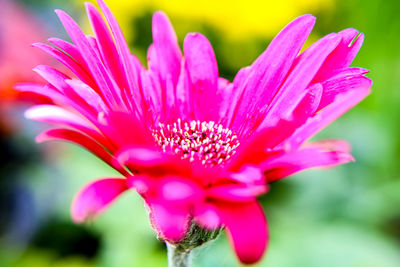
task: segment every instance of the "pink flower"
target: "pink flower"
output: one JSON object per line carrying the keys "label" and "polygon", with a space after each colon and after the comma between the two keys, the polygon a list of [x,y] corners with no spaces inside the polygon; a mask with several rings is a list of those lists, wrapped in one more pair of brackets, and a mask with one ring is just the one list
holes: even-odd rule
{"label": "pink flower", "polygon": [[48,66],[38,66],[34,70],[49,82],[45,87],[31,84],[19,85],[21,90],[39,93],[51,98],[59,105],[34,106],[26,112],[27,118],[60,125],[61,128],[48,130],[37,137],[38,142],[61,139],[83,146],[122,174],[125,178],[107,178],[95,181],[84,187],[77,195],[72,206],[72,217],[78,223],[101,214],[121,193],[133,188],[143,197],[149,209],[151,221],[160,238],[172,243],[180,243],[185,237],[192,222],[211,230],[224,226],[238,257],[242,263],[256,263],[265,251],[268,238],[266,219],[256,197],[267,192],[268,184],[308,168],[341,164],[353,161],[347,142],[337,140],[309,143],[304,142],[366,97],[370,93],[371,80],[363,76],[368,70],[349,66],[361,46],[364,36],[352,28],[325,36],[299,55],[300,51],[316,20],[312,15],[304,15],[294,20],[279,33],[266,50],[253,64],[240,70],[232,83],[219,77],[215,56],[209,41],[199,33],[189,34],[185,37],[182,56],[174,30],[165,14],[157,11],[153,17],[153,42],[148,51],[148,68],[143,67],[136,57],[131,54],[117,22],[103,1],[98,0],[108,25],[94,6],[87,4],[87,10],[95,37],[85,35],[68,15],[58,9],[57,13],[74,44],[53,38],[49,39],[50,44],[34,44],[57,59],[72,70],[78,79],[71,78]]}

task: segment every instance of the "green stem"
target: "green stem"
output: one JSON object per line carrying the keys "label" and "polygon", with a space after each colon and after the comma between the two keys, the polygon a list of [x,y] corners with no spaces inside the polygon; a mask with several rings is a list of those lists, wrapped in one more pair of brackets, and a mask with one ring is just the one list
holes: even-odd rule
{"label": "green stem", "polygon": [[186,249],[181,246],[177,246],[166,242],[168,254],[168,267],[189,267],[191,264],[191,257],[190,253],[191,251],[190,249]]}

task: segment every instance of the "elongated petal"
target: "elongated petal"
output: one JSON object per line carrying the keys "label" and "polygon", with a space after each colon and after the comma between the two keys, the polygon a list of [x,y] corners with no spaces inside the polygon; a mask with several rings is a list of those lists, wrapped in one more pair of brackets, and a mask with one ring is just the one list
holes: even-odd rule
{"label": "elongated petal", "polygon": [[56,106],[52,105],[38,105],[32,107],[25,111],[25,117],[29,119],[55,124],[61,124],[70,126],[74,128],[78,128],[85,132],[92,127],[90,124],[82,118],[66,110]]}
{"label": "elongated petal", "polygon": [[264,125],[285,113],[290,109],[293,104],[297,103],[299,99],[301,99],[304,91],[308,86],[323,63],[326,58],[339,43],[340,39],[337,35],[333,34],[323,38],[314,44],[300,55],[295,61],[294,66],[289,75],[273,100],[267,115],[264,120],[264,123],[260,125],[260,128],[265,127]]}
{"label": "elongated petal", "polygon": [[128,178],[128,183],[138,191],[144,199],[148,205],[150,218],[153,228],[157,231],[159,238],[166,240],[172,243],[178,242],[184,238],[187,232],[191,219],[190,215],[196,205],[203,200],[203,195],[200,187],[192,180],[179,176],[168,176],[168,173],[162,177],[154,177],[139,174]]}
{"label": "elongated petal", "polygon": [[221,217],[215,205],[207,203],[203,203],[205,204],[197,205],[195,207],[194,216],[194,220],[201,226],[205,228],[210,230],[214,230],[219,227],[221,226]]}
{"label": "elongated petal", "polygon": [[261,206],[257,201],[245,203],[240,204],[238,203],[233,204],[218,204],[218,210],[221,215],[223,223],[226,226],[228,235],[232,245],[235,250],[236,254],[241,262],[247,264],[252,264],[260,260],[264,253],[266,248],[268,239],[267,224],[265,216]]}
{"label": "elongated petal", "polygon": [[74,109],[98,128],[99,124],[98,119],[98,113],[74,91],[70,88],[67,88],[67,95],[57,89],[53,86],[49,84],[45,85],[31,84],[16,84],[16,89],[22,92],[29,92],[44,96],[49,98],[55,103],[62,107],[68,107]]}
{"label": "elongated petal", "polygon": [[345,29],[337,34],[341,37],[341,41],[334,51],[330,54],[319,71],[315,78],[313,82],[318,82],[322,81],[331,75],[331,73],[337,69],[341,69],[349,67],[351,63],[360,49],[362,44],[364,40],[364,35],[356,30],[351,28],[349,29]]}
{"label": "elongated petal", "polygon": [[[72,80],[68,79],[64,81],[71,87],[78,96],[80,96],[83,101],[92,107],[95,112],[95,114],[98,114],[102,112],[108,113],[109,108],[107,106],[106,102],[91,88],[86,84],[82,82],[79,80]],[[69,95],[67,90],[67,92],[68,95],[72,96],[70,93]]]}
{"label": "elongated petal", "polygon": [[154,177],[161,177],[166,175],[170,175],[179,174],[183,176],[190,174],[190,167],[187,162],[181,161],[176,155],[163,153],[163,152],[151,147],[129,146],[125,147],[116,154],[118,161],[127,166],[131,169],[136,171],[142,174],[145,174]]}
{"label": "elongated petal", "polygon": [[345,77],[352,77],[361,76],[369,72],[369,70],[367,69],[362,68],[358,67],[348,67],[350,68],[338,69],[334,70],[329,73],[329,75],[324,82],[328,80],[335,79],[337,79]]}
{"label": "elongated petal", "polygon": [[127,82],[125,79],[125,75],[122,75],[121,68],[122,67],[118,53],[115,46],[111,35],[101,15],[95,7],[90,3],[85,3],[89,19],[99,44],[99,48],[101,52],[102,58],[104,58],[105,64],[110,72],[114,77],[116,81],[120,84],[122,88],[128,88]]}
{"label": "elongated petal", "polygon": [[195,118],[204,121],[214,120],[216,108],[214,106],[220,103],[213,103],[211,99],[215,99],[216,93],[218,89],[218,69],[214,52],[211,45],[206,37],[198,33],[193,34],[188,34],[184,41],[184,52],[186,60],[186,66],[189,76],[195,107]]}
{"label": "elongated petal", "polygon": [[172,176],[166,176],[160,181],[158,191],[158,198],[164,202],[168,202],[172,206],[182,205],[187,206],[195,206],[203,197],[203,193],[199,185],[196,184],[193,180],[182,177]]}
{"label": "elongated petal", "polygon": [[318,148],[322,150],[323,151],[335,151],[333,150],[349,153],[351,152],[351,146],[346,140],[336,139],[325,139],[325,140],[310,142],[312,143],[307,143],[302,146],[304,148]]}
{"label": "elongated petal", "polygon": [[117,162],[113,156],[98,143],[92,139],[85,135],[79,132],[73,130],[65,129],[52,129],[44,132],[37,136],[36,141],[41,142],[53,140],[61,140],[71,142],[75,144],[79,145],[85,148],[101,159],[112,167],[114,168],[124,175],[128,175],[128,172]]}
{"label": "elongated petal", "polygon": [[235,202],[239,202],[254,201],[257,196],[267,192],[267,185],[244,185],[238,184],[240,185],[227,185],[215,186],[207,191],[208,197],[215,199],[226,201]]}
{"label": "elongated petal", "polygon": [[87,220],[90,220],[97,216],[101,213],[121,194],[128,189],[126,179],[116,178],[107,178],[92,182],[83,187],[77,194],[74,199],[71,209],[71,213],[73,220],[77,223],[81,223]]}
{"label": "elongated petal", "polygon": [[158,83],[154,81],[154,76],[152,76],[150,71],[146,70],[142,70],[140,73],[140,81],[143,87],[144,100],[152,115],[152,119],[157,122],[158,121],[154,118],[158,118],[160,117],[156,114],[161,114],[163,106],[162,107],[161,89]]}
{"label": "elongated petal", "polygon": [[290,147],[294,149],[310,138],[328,125],[347,111],[357,104],[367,96],[370,92],[370,86],[372,85],[372,81],[367,78],[365,78],[366,83],[356,90],[353,90],[343,94],[338,95],[332,103],[321,110],[315,115],[311,118],[302,126],[288,139],[288,143],[290,143]]}
{"label": "elongated petal", "polygon": [[167,16],[161,11],[154,12],[152,23],[153,27],[153,43],[149,49],[148,57],[150,72],[155,80],[159,82],[162,106],[160,117],[162,121],[167,122],[176,121],[177,117],[179,111],[176,104],[176,90],[178,81],[180,76],[182,55],[178,43],[177,37],[171,24]]}
{"label": "elongated petal", "polygon": [[48,41],[61,51],[63,51],[82,67],[87,68],[86,63],[76,46],[64,40],[56,38],[49,38]]}
{"label": "elongated petal", "polygon": [[190,221],[189,210],[185,207],[166,205],[163,203],[153,202],[152,200],[146,199],[150,209],[150,217],[153,225],[158,233],[159,237],[163,239],[173,243],[181,241],[185,236],[189,227]]}
{"label": "elongated petal", "polygon": [[194,119],[194,108],[192,102],[193,94],[191,90],[190,89],[190,82],[188,72],[186,69],[186,64],[184,60],[185,59],[182,59],[180,76],[178,82],[176,90],[176,101],[178,108],[178,113],[180,118],[185,121],[185,120],[189,120],[189,121]]}
{"label": "elongated petal", "polygon": [[262,171],[258,168],[252,165],[251,166],[249,161],[247,165],[245,165],[241,166],[241,168],[238,172],[234,172],[229,175],[229,178],[234,180],[243,184],[262,184],[263,176],[263,175]]}
{"label": "elongated petal", "polygon": [[99,133],[99,131],[95,128],[87,121],[77,115],[62,108],[52,105],[39,105],[32,107],[25,112],[25,117],[29,119],[48,123],[53,124],[60,126],[65,126],[73,128],[77,130],[82,133],[86,134],[104,146],[111,151],[115,150],[112,143]]}
{"label": "elongated petal", "polygon": [[70,37],[78,48],[80,53],[87,63],[87,65],[99,88],[101,92],[103,97],[107,100],[107,102],[113,105],[117,105],[121,103],[122,100],[119,98],[118,89],[112,81],[106,71],[95,51],[90,44],[86,37],[81,30],[77,24],[69,15],[64,12],[60,10],[56,10],[57,15],[64,26]]}
{"label": "elongated petal", "polygon": [[236,75],[233,81],[232,86],[232,91],[230,99],[230,105],[227,111],[226,116],[223,120],[222,118],[222,123],[228,127],[231,127],[232,124],[241,102],[242,94],[249,74],[252,70],[251,66],[246,66],[248,67],[241,68]]}
{"label": "elongated petal", "polygon": [[[242,146],[238,152],[238,156],[239,162],[244,161],[246,157],[254,158],[255,157],[261,160],[265,157],[268,158],[272,154],[277,153],[274,151],[267,153],[268,149],[272,149],[282,143],[288,138],[312,116],[318,107],[321,98],[322,90],[321,85],[315,84],[304,93],[300,102],[296,104],[294,110],[281,114],[281,118],[276,119],[269,122],[271,125],[255,134],[249,141]],[[258,162],[253,160],[250,162]]]}
{"label": "elongated petal", "polygon": [[31,45],[42,50],[43,51],[56,59],[72,71],[76,76],[89,85],[93,88],[97,88],[95,82],[92,77],[90,73],[87,72],[85,67],[86,63],[83,66],[78,63],[75,59],[71,58],[71,56],[60,50],[49,45],[40,43],[35,43]]}
{"label": "elongated petal", "polygon": [[237,81],[241,84],[234,84],[240,92],[240,104],[236,109],[233,116],[235,117],[233,121],[232,128],[237,132],[241,132],[260,119],[256,117],[249,120],[249,115],[259,113],[263,116],[261,108],[269,104],[275,94],[286,76],[301,48],[309,34],[315,22],[315,18],[310,15],[304,15],[294,20],[279,33],[270,44],[264,53],[253,63],[246,79]]}
{"label": "elongated petal", "polygon": [[21,83],[15,85],[14,88],[19,91],[25,93],[31,93],[35,94],[51,99],[53,102],[64,103],[64,97],[57,89],[52,86],[48,84],[47,85],[30,83]]}
{"label": "elongated petal", "polygon": [[143,121],[136,118],[136,116],[127,112],[119,112],[115,111],[105,115],[102,119],[104,126],[102,129],[103,132],[120,147],[126,147],[131,145],[148,146],[154,146],[154,140],[148,128],[145,126]]}
{"label": "elongated petal", "polygon": [[142,112],[142,100],[143,94],[140,87],[138,82],[140,73],[132,58],[128,45],[120,28],[116,19],[109,8],[103,0],[98,0],[98,3],[107,21],[113,35],[117,50],[120,57],[126,78],[128,82],[130,94],[132,98],[132,104],[139,113],[140,115]]}
{"label": "elongated petal", "polygon": [[322,83],[324,93],[323,94],[318,110],[322,109],[333,102],[338,95],[351,91],[370,86],[370,80],[365,77],[360,75],[354,76],[352,74],[348,75],[338,75],[331,79],[327,80]]}
{"label": "elongated petal", "polygon": [[227,127],[228,122],[230,118],[228,118],[231,107],[235,105],[233,101],[233,95],[234,97],[233,88],[233,84],[226,80],[221,78],[219,78],[218,83],[218,89],[214,100],[212,103],[214,109],[215,107],[215,114],[213,114],[215,122],[219,123]]}
{"label": "elongated petal", "polygon": [[317,167],[323,167],[344,164],[355,160],[350,154],[342,151],[328,151],[324,148],[316,147],[318,148],[307,148],[292,152],[276,158],[271,160],[267,160],[265,163],[260,165],[261,168],[265,170],[264,173],[268,182],[272,182],[286,177],[293,174],[310,168]]}
{"label": "elongated petal", "polygon": [[51,67],[44,65],[37,65],[33,70],[61,92],[63,92],[68,91],[69,87],[65,80],[69,79],[71,78],[67,76],[61,72]]}
{"label": "elongated petal", "polygon": [[[90,3],[85,3],[90,22],[96,36],[98,47],[99,45],[99,53],[108,71],[113,77],[116,82],[121,89],[120,96],[126,107],[133,110],[132,103],[134,102],[128,81],[127,74],[123,71],[122,72],[123,66],[119,55],[110,32],[99,11]],[[133,61],[129,62],[133,64]],[[136,70],[136,68],[132,68]]]}
{"label": "elongated petal", "polygon": [[[72,82],[69,77],[63,74],[57,70],[47,66],[39,65],[34,70],[56,88],[59,90],[59,94],[52,93],[52,95],[56,101],[61,102],[61,104],[69,106],[75,109],[85,117],[91,121],[95,125],[97,125],[97,117],[99,113],[108,110],[108,108],[101,98],[89,87],[83,83],[77,80]],[[92,101],[87,101],[86,98],[87,97]]]}
{"label": "elongated petal", "polygon": [[172,81],[173,86],[175,87],[178,81],[179,76],[181,67],[181,61],[182,55],[178,43],[177,37],[171,23],[166,15],[160,11],[156,11],[153,16],[152,26],[153,34],[153,40],[155,52],[157,55],[157,64],[159,69],[159,73],[162,83],[166,86],[167,77],[170,76]]}
{"label": "elongated petal", "polygon": [[[86,111],[81,113],[85,115],[87,113],[97,116],[98,112],[103,111],[107,109],[104,103],[102,104],[102,108],[97,108],[92,106],[90,102],[86,101],[84,97],[91,94],[88,92],[87,94],[83,89],[83,97],[79,95],[79,91],[73,90],[67,80],[70,80],[70,78],[57,70],[48,66],[40,65],[32,69],[36,72],[61,92],[62,95],[64,95],[63,99],[63,103],[67,104],[71,106],[80,111],[82,110]],[[103,102],[101,99],[95,102]],[[85,83],[79,82],[83,85]],[[100,98],[98,95],[97,98]],[[97,93],[93,93],[93,95]],[[87,85],[84,86],[88,87]]]}

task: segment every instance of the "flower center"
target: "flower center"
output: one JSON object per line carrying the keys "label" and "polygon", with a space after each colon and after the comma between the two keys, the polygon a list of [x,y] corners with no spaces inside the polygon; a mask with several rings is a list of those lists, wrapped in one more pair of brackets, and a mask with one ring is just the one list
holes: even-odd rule
{"label": "flower center", "polygon": [[179,118],[176,123],[170,124],[165,124],[159,123],[157,128],[153,129],[152,134],[155,140],[162,148],[164,152],[169,148],[183,159],[188,159],[192,162],[195,160],[199,160],[203,165],[210,166],[216,166],[225,162],[234,154],[236,149],[240,144],[236,134],[221,125],[211,121],[207,122],[193,121],[183,123]]}

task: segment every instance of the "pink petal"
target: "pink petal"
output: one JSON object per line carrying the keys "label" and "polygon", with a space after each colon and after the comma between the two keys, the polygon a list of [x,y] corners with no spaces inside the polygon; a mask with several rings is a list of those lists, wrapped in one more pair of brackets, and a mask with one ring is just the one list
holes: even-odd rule
{"label": "pink petal", "polygon": [[218,210],[215,206],[211,204],[206,203],[204,204],[195,206],[194,218],[195,222],[205,229],[214,230],[221,226],[221,219]]}
{"label": "pink petal", "polygon": [[296,120],[296,128],[304,124],[311,116],[315,114],[321,101],[323,94],[323,89],[321,84],[314,84],[309,86],[304,93],[300,98],[300,102],[297,106],[293,106],[293,111],[289,109],[290,115],[293,120]]}
{"label": "pink petal", "polygon": [[41,142],[53,140],[61,140],[71,142],[75,144],[79,145],[85,148],[101,159],[112,167],[114,168],[124,175],[129,175],[127,171],[117,162],[113,156],[98,143],[89,137],[79,132],[73,130],[65,129],[50,129],[40,134],[36,139],[37,142]]}
{"label": "pink petal", "polygon": [[[95,114],[104,113],[104,112],[108,113],[109,108],[107,106],[106,102],[91,88],[86,84],[79,80],[72,80],[68,79],[64,81],[72,88],[77,95],[95,110]],[[68,95],[72,96],[71,94]]]}
{"label": "pink petal", "polygon": [[[99,113],[108,110],[108,109],[102,99],[90,88],[82,82],[78,81],[69,81],[69,77],[65,75],[57,70],[47,66],[39,65],[34,70],[56,88],[57,88],[60,94],[56,95],[52,92],[52,98],[55,97],[55,101],[61,102],[61,104],[70,106],[76,110],[91,121],[93,124],[97,125],[97,117]],[[88,98],[92,101],[86,101],[86,97],[90,97]]]}
{"label": "pink petal", "polygon": [[182,55],[178,43],[177,37],[174,30],[172,25],[165,13],[158,11],[154,13],[153,18],[152,24],[153,36],[154,50],[157,55],[157,65],[162,84],[166,89],[166,82],[169,76],[172,81],[173,87],[175,87],[178,81],[179,76],[181,67],[181,61]]}
{"label": "pink petal", "polygon": [[303,126],[296,130],[296,132],[288,139],[288,143],[290,143],[290,147],[294,149],[310,138],[318,132],[324,128],[343,114],[357,104],[367,96],[370,92],[370,87],[373,83],[367,78],[365,78],[366,83],[365,83],[359,88],[337,96],[333,102],[320,111],[306,122]]}
{"label": "pink petal", "polygon": [[340,151],[328,151],[323,147],[318,147],[316,148],[307,148],[292,152],[284,154],[284,155],[271,160],[267,160],[264,164],[260,164],[260,168],[265,169],[264,173],[268,182],[272,182],[286,177],[293,174],[310,168],[319,167],[323,167],[344,164],[355,160],[350,154]]}
{"label": "pink petal", "polygon": [[242,94],[244,89],[244,85],[246,82],[249,74],[252,70],[252,68],[248,66],[248,67],[241,68],[236,75],[233,81],[231,91],[230,101],[230,105],[228,108],[225,119],[222,119],[222,122],[229,127],[232,125],[234,118],[241,101]]}
{"label": "pink petal", "polygon": [[[94,51],[98,59],[99,58],[103,63],[104,61],[104,59],[100,51],[98,42],[95,37],[94,37],[90,35],[86,35],[86,39],[87,39],[90,45]],[[115,91],[118,93],[119,93],[119,91]]]}
{"label": "pink petal", "polygon": [[16,86],[13,87],[20,92],[37,94],[48,98],[55,102],[63,103],[64,98],[65,98],[57,89],[52,86],[48,84],[47,85],[30,83],[22,83],[14,85]]}
{"label": "pink petal", "polygon": [[344,152],[349,153],[351,152],[351,146],[347,141],[339,139],[325,139],[325,140],[310,142],[312,143],[306,143],[301,147],[306,148],[318,148],[322,150],[329,151],[335,150]]}
{"label": "pink petal", "polygon": [[[191,219],[190,214],[192,209],[198,202],[202,201],[203,197],[200,187],[194,182],[189,179],[182,177],[171,176],[157,177],[151,177],[139,174],[129,178],[129,182],[142,196],[148,205],[150,218],[152,225],[158,233],[159,238],[166,240],[172,243],[178,242],[184,238],[187,232]],[[158,168],[155,165],[153,169]]]}
{"label": "pink petal", "polygon": [[127,180],[128,185],[130,188],[134,188],[137,192],[139,194],[143,197],[150,193],[152,189],[153,191],[157,189],[157,181],[155,180],[151,177],[144,175],[133,175],[128,177],[127,178],[128,182]]}
{"label": "pink petal", "polygon": [[51,84],[61,92],[66,92],[69,88],[68,84],[64,81],[71,78],[67,76],[61,72],[51,67],[43,65],[37,65],[33,70],[48,82]]}
{"label": "pink petal", "polygon": [[[351,63],[360,49],[364,39],[364,35],[362,33],[358,36],[359,32],[357,30],[349,28],[351,29],[346,29],[338,33],[342,40],[333,52],[328,56],[323,65],[314,79],[314,82],[322,81],[331,75],[331,72],[337,69],[347,68]],[[353,40],[355,41],[352,43]],[[354,39],[357,36],[355,40]]]}
{"label": "pink petal", "polygon": [[166,156],[163,152],[153,149],[150,147],[128,146],[130,147],[125,147],[116,154],[116,156],[121,163],[126,164],[131,164],[141,166],[150,167],[156,164],[164,164],[170,162],[168,154]]}
{"label": "pink petal", "polygon": [[171,174],[167,174],[162,177],[149,176],[148,174],[136,174],[133,176],[128,177],[128,185],[133,188],[134,188],[146,199],[151,199],[157,202],[167,204],[174,207],[191,207],[203,200],[204,196],[201,187],[194,181],[182,176],[174,176]]}
{"label": "pink petal", "polygon": [[279,119],[268,121],[271,125],[264,129],[255,133],[252,138],[242,145],[238,153],[238,158],[242,159],[246,156],[252,158],[259,158],[251,161],[253,163],[260,162],[259,160],[270,157],[270,154],[276,153],[276,151],[269,153],[265,152],[269,149],[273,149],[284,141],[293,134],[293,132],[307,121],[307,119],[313,115],[319,104],[322,92],[322,88],[319,84],[315,84],[304,92],[300,102],[293,105],[294,110],[286,111],[286,114],[281,114]]}
{"label": "pink petal", "polygon": [[161,203],[153,202],[150,200],[146,200],[149,206],[150,210],[150,218],[153,226],[158,234],[159,238],[166,240],[172,243],[180,242],[185,236],[188,230],[190,223],[189,213],[186,207],[184,208],[176,207],[168,205]]}
{"label": "pink petal", "polygon": [[85,36],[77,24],[69,15],[64,12],[60,10],[56,10],[57,15],[64,26],[70,37],[79,50],[81,55],[85,60],[90,71],[96,82],[102,94],[106,101],[112,105],[116,105],[120,104],[122,100],[119,97],[117,90],[119,90],[111,80],[103,65],[101,61]]}
{"label": "pink petal", "polygon": [[230,179],[232,179],[237,182],[245,184],[258,184],[262,183],[264,177],[262,172],[259,168],[252,165],[248,165],[251,163],[241,166],[241,167],[240,171],[231,173],[229,176]]}
{"label": "pink petal", "polygon": [[324,90],[323,96],[319,105],[318,110],[323,108],[332,103],[335,99],[337,95],[345,93],[349,91],[358,90],[356,89],[361,88],[368,87],[371,83],[369,79],[365,77],[360,75],[354,76],[350,75],[346,76],[344,75],[337,75],[330,79],[323,82],[322,83]]}
{"label": "pink petal", "polygon": [[102,119],[104,127],[100,129],[104,133],[120,147],[126,147],[131,145],[148,146],[155,146],[154,139],[151,135],[150,130],[144,125],[142,120],[137,119],[135,115],[130,113],[113,111],[103,115],[105,116]]}
{"label": "pink petal", "polygon": [[53,57],[59,61],[73,72],[76,76],[89,85],[93,88],[97,88],[97,86],[92,77],[90,73],[87,72],[84,66],[86,66],[86,62],[83,66],[78,63],[66,53],[58,49],[53,47],[46,44],[38,43],[34,43],[36,44],[32,44],[32,46],[36,47]]}
{"label": "pink petal", "polygon": [[229,121],[228,117],[227,117],[232,105],[234,105],[232,101],[233,101],[233,83],[230,83],[229,81],[219,77],[218,82],[218,88],[215,99],[212,104],[213,104],[213,108],[215,108],[215,112],[214,116],[215,118],[215,122],[220,123],[226,127],[228,127],[228,121]]}
{"label": "pink petal", "polygon": [[134,170],[142,174],[145,174],[154,177],[161,177],[161,176],[178,174],[182,176],[190,175],[190,167],[188,163],[181,160],[176,156],[172,154],[167,154],[161,151],[155,149],[151,147],[129,146],[124,148],[115,155],[118,161],[127,166],[132,170]]}
{"label": "pink petal", "polygon": [[207,190],[207,196],[213,199],[232,202],[240,202],[255,201],[256,197],[267,192],[267,185],[248,185],[238,184],[236,185],[225,185],[215,186]]}
{"label": "pink petal", "polygon": [[198,33],[193,34],[188,34],[184,41],[184,51],[186,62],[186,69],[188,73],[192,90],[195,110],[195,118],[201,121],[206,121],[215,120],[215,116],[214,114],[216,110],[215,106],[220,103],[214,103],[215,96],[218,89],[218,69],[214,52],[211,45],[205,36]]}
{"label": "pink petal", "polygon": [[130,92],[127,78],[125,74],[121,69],[123,69],[120,57],[115,46],[114,41],[105,22],[104,21],[99,11],[90,3],[85,3],[90,22],[96,36],[97,41],[99,48],[99,54],[108,70],[112,74],[114,79],[122,90],[120,93],[126,107],[131,107],[132,100],[131,92]]}
{"label": "pink petal", "polygon": [[71,212],[73,220],[77,223],[82,223],[87,220],[92,220],[105,210],[111,203],[115,199],[121,194],[128,189],[126,179],[114,178],[107,178],[92,182],[83,187],[76,195],[71,208]]}
{"label": "pink petal", "polygon": [[184,59],[182,59],[181,68],[181,70],[176,90],[176,100],[178,111],[179,117],[184,121],[188,120],[186,121],[194,120],[194,108],[192,104],[193,93],[190,89],[190,83],[188,71],[185,66],[186,66]]}
{"label": "pink petal", "polygon": [[335,70],[330,72],[330,76],[325,80],[336,79],[346,77],[350,77],[361,76],[369,72],[369,70],[367,69],[356,67],[350,67],[348,68],[341,69],[337,69]]}
{"label": "pink petal", "polygon": [[92,27],[98,41],[99,47],[101,54],[104,59],[104,62],[110,72],[114,77],[117,82],[121,85],[121,88],[128,88],[127,82],[124,75],[122,75],[121,69],[122,65],[111,35],[107,26],[98,10],[90,3],[85,3],[88,16]]}
{"label": "pink petal", "polygon": [[152,24],[153,26],[153,43],[149,49],[148,57],[150,73],[153,77],[153,79],[159,81],[161,97],[160,99],[163,104],[160,116],[161,120],[166,123],[176,121],[178,111],[176,103],[176,89],[180,74],[181,68],[181,63],[182,55],[178,43],[177,37],[171,24],[167,16],[161,11],[154,12]]}
{"label": "pink petal", "polygon": [[163,105],[162,104],[162,96],[161,98],[162,91],[160,87],[159,83],[154,81],[154,76],[152,76],[150,71],[146,70],[142,70],[140,73],[140,81],[142,85],[144,98],[146,105],[149,107],[150,111],[153,115],[152,119],[154,120],[153,116],[154,117],[159,117],[159,116],[155,114],[161,114],[162,112]]}
{"label": "pink petal", "polygon": [[72,44],[61,39],[55,38],[49,38],[48,41],[55,46],[62,52],[63,51],[75,61],[82,67],[85,69],[86,67],[87,69],[86,63],[83,58],[76,46]]}
{"label": "pink petal", "polygon": [[264,121],[259,127],[262,128],[271,121],[285,113],[296,103],[301,99],[304,91],[308,86],[323,63],[326,58],[338,44],[341,39],[337,36],[333,34],[321,39],[306,50],[295,60],[293,68],[282,86],[273,100],[267,115],[264,120]]}
{"label": "pink petal", "polygon": [[135,107],[139,113],[141,113],[142,101],[143,92],[142,94],[138,81],[140,73],[132,58],[128,45],[120,28],[116,19],[108,7],[103,0],[98,0],[98,4],[103,12],[106,19],[113,35],[118,53],[120,57],[125,75],[128,82],[130,93],[132,99],[132,103]]}
{"label": "pink petal", "polygon": [[257,117],[249,119],[249,114],[254,114],[258,113],[263,116],[263,110],[259,109],[268,105],[277,91],[286,76],[301,48],[309,34],[315,22],[315,18],[310,15],[304,15],[294,20],[279,33],[270,44],[266,50],[253,64],[250,71],[247,75],[247,79],[240,79],[233,90],[239,90],[239,93],[241,101],[233,114],[234,120],[231,128],[236,132],[241,132],[260,119]]}
{"label": "pink petal", "polygon": [[90,124],[82,118],[64,109],[57,106],[51,105],[38,105],[32,107],[25,111],[25,117],[29,119],[54,124],[59,124],[66,125],[70,126],[74,128],[80,129],[84,132],[86,132],[90,129],[92,129]]}
{"label": "pink petal", "polygon": [[65,126],[73,128],[77,130],[82,133],[84,133],[112,151],[115,150],[112,144],[103,136],[88,122],[82,118],[77,115],[62,108],[52,105],[40,105],[29,108],[25,113],[25,117],[29,119],[58,125],[59,126]]}
{"label": "pink petal", "polygon": [[253,264],[260,260],[264,253],[267,245],[268,236],[266,219],[261,206],[256,200],[252,202],[244,203],[226,204],[218,203],[218,210],[221,215],[223,222],[227,229],[228,236],[235,251],[240,261],[245,264]]}
{"label": "pink petal", "polygon": [[31,92],[40,95],[48,97],[54,102],[60,106],[64,107],[68,107],[73,109],[79,113],[88,120],[94,125],[98,128],[99,124],[98,119],[98,113],[91,107],[78,95],[69,87],[67,92],[68,92],[67,96],[65,95],[50,84],[44,85],[46,86],[41,85],[29,84],[19,84],[15,86],[19,91],[24,92]]}
{"label": "pink petal", "polygon": [[164,177],[159,186],[159,198],[172,204],[178,205],[183,203],[184,205],[190,204],[194,204],[199,201],[203,197],[202,192],[200,187],[194,182],[188,179],[180,178],[182,177],[176,177],[170,176],[168,177]]}

